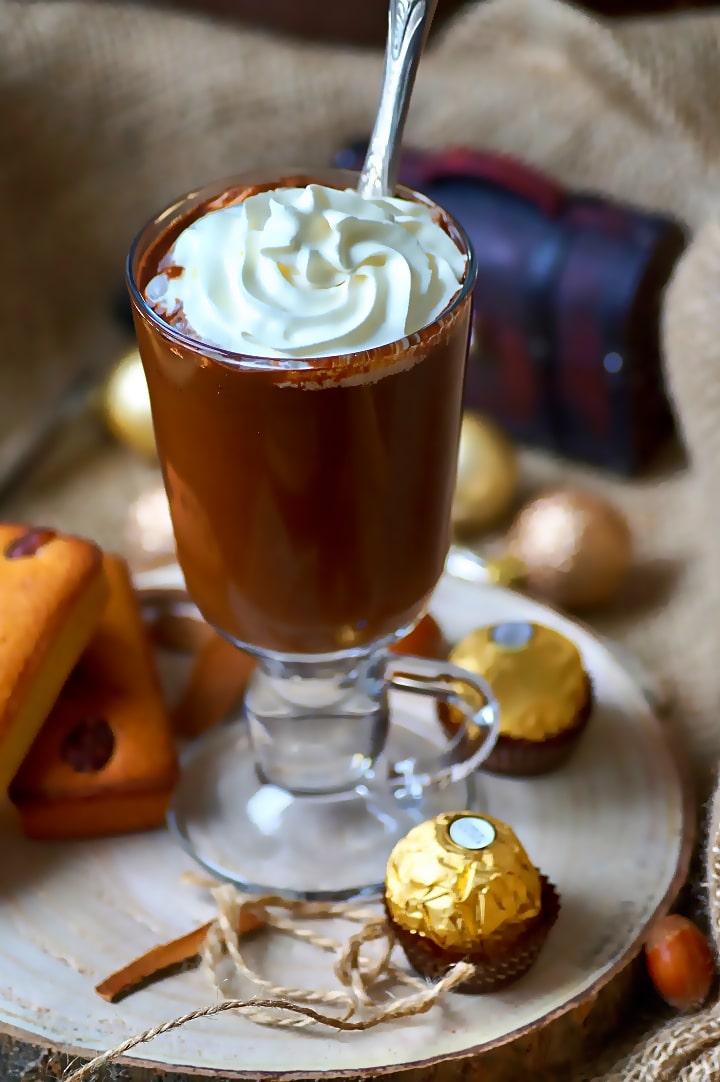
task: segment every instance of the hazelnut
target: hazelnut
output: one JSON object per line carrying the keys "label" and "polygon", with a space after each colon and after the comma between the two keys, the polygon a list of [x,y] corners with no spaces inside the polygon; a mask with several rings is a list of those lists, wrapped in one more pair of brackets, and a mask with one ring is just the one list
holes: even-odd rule
{"label": "hazelnut", "polygon": [[678,914],[672,914],[657,921],[651,929],[645,944],[646,965],[651,979],[657,991],[668,1004],[680,1011],[689,1011],[699,1008],[706,1001],[713,983],[715,972],[714,959],[707,938],[693,922]]}

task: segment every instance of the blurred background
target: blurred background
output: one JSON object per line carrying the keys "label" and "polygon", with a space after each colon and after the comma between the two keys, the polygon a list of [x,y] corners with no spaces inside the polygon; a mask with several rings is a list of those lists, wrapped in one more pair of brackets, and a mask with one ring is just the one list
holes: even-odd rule
{"label": "blurred background", "polygon": [[[386,0],[365,0],[360,4],[338,3],[333,0],[269,0],[152,0],[170,6],[204,12],[312,40],[378,47],[384,43],[387,7]],[[577,5],[601,15],[626,16],[717,7],[711,0],[589,0]],[[463,0],[439,0],[434,26],[434,33],[441,29],[444,22],[465,5]]]}

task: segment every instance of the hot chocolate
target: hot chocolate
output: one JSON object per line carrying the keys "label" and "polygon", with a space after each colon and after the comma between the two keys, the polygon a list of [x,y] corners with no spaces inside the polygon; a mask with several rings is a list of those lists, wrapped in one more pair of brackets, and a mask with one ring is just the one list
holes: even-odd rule
{"label": "hot chocolate", "polygon": [[370,225],[354,216],[354,177],[335,174],[319,179],[302,176],[247,182],[193,194],[148,226],[131,252],[129,273],[138,341],[146,372],[180,560],[190,593],[210,623],[241,643],[267,651],[310,655],[357,648],[394,635],[418,618],[442,571],[448,546],[474,269],[459,231],[440,210],[412,193],[369,210]]}

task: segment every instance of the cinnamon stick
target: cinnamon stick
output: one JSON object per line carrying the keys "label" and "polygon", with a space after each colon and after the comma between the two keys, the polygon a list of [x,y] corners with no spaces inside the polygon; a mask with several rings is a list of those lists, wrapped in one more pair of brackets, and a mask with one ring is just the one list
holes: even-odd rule
{"label": "cinnamon stick", "polygon": [[162,609],[156,612],[151,611],[145,615],[150,638],[156,647],[170,652],[191,655],[196,655],[210,639],[215,638],[216,634],[210,626],[196,617],[185,613]]}
{"label": "cinnamon stick", "polygon": [[[212,922],[209,922],[171,941],[155,947],[105,979],[97,985],[95,991],[108,1002],[115,1003],[141,988],[199,963],[203,944]],[[262,927],[262,922],[250,909],[243,909],[239,916],[238,934],[242,936]]]}
{"label": "cinnamon stick", "polygon": [[187,739],[193,739],[222,721],[239,703],[256,666],[256,661],[213,631],[211,636],[202,645],[196,656],[189,681],[181,700],[175,709],[172,718],[173,730],[177,736]]}

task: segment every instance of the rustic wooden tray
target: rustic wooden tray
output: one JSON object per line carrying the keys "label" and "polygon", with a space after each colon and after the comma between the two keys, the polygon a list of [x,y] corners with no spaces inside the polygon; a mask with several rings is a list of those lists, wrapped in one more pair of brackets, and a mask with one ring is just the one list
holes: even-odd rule
{"label": "rustic wooden tray", "polygon": [[[633,994],[638,957],[647,925],[670,907],[686,876],[693,842],[694,816],[690,790],[666,723],[656,716],[620,662],[591,632],[526,598],[500,588],[466,584],[446,576],[431,605],[451,642],[482,623],[525,618],[548,623],[577,640],[594,685],[597,706],[576,756],[561,772],[543,779],[523,781],[484,777],[481,784],[487,810],[513,824],[538,866],[558,884],[564,901],[561,916],[536,967],[516,986],[490,997],[453,996],[423,1017],[358,1034],[263,1029],[231,1013],[203,1020],[157,1039],[101,1074],[107,1082],[272,1078],[301,1080],[411,1073],[412,1078],[451,1077],[480,1066],[484,1082],[540,1078],[550,1066],[571,1060],[618,1025]],[[8,808],[0,823],[3,860],[0,866],[0,1077],[9,1082],[32,1082],[59,1077],[73,1056],[86,1059],[155,1024],[214,1000],[203,972],[183,973],[111,1007],[94,993],[96,982],[151,946],[185,932],[213,915],[208,895],[182,879],[193,866],[165,832],[73,844],[35,844],[21,838]],[[259,963],[269,978],[327,988],[333,985],[327,960],[284,938],[262,937],[258,941]],[[397,708],[419,711],[417,698],[408,699]]]}

